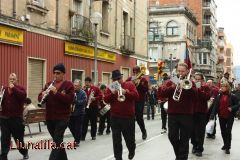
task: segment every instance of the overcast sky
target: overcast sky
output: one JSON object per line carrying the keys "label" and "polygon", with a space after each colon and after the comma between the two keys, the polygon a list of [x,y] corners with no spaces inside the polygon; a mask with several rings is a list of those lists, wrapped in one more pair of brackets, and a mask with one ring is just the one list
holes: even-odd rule
{"label": "overcast sky", "polygon": [[224,27],[225,34],[226,34],[228,42],[229,42],[233,45],[234,49],[234,65],[240,65],[240,21],[238,17],[239,17],[240,13],[240,0],[215,0],[215,1],[217,5],[217,26],[220,27]]}

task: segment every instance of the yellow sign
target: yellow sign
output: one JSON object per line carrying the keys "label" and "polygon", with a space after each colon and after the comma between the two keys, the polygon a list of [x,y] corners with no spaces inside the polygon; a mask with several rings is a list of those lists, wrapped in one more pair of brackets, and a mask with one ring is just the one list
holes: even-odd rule
{"label": "yellow sign", "polygon": [[7,27],[3,26],[0,26],[0,42],[5,43],[11,44],[18,45],[22,46],[23,44],[23,31]]}
{"label": "yellow sign", "polygon": [[[85,46],[77,44],[66,42],[65,43],[65,54],[67,54],[79,56],[87,58],[94,58],[94,48],[92,47]],[[98,49],[98,52],[97,59],[105,61],[115,62],[116,60],[116,54],[100,49]]]}

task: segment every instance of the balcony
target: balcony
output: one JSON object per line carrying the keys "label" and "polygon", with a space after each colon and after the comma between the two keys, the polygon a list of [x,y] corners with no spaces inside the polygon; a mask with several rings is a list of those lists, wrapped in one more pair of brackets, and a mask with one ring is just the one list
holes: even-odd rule
{"label": "balcony", "polygon": [[217,66],[216,64],[216,69],[217,73],[223,73],[224,72],[224,68],[223,64],[218,64]]}
{"label": "balcony", "polygon": [[160,43],[164,41],[164,35],[162,34],[149,34],[148,38],[149,36],[149,43]]}
{"label": "balcony", "polygon": [[212,50],[213,46],[212,47],[212,43],[209,39],[205,39],[203,40],[199,40],[197,41],[197,45],[201,47],[201,48],[205,48],[209,50]]}
{"label": "balcony", "polygon": [[199,70],[204,71],[211,71],[212,70],[212,66],[207,64],[199,64],[197,65]]}
{"label": "balcony", "polygon": [[212,14],[210,15],[215,15],[215,8],[212,2],[211,1],[209,2],[210,1],[207,1],[203,2],[203,8],[206,12]]}
{"label": "balcony", "polygon": [[71,35],[70,39],[72,40],[83,41],[91,41],[93,38],[93,34],[92,25],[89,18],[85,17],[81,15],[75,14],[75,16],[74,14],[72,18],[71,31]]}
{"label": "balcony", "polygon": [[120,49],[123,54],[132,55],[134,54],[134,44],[135,38],[128,35],[122,35],[121,38],[121,45]]}
{"label": "balcony", "polygon": [[218,40],[218,47],[220,48],[224,48],[225,46],[225,44],[223,40]]}

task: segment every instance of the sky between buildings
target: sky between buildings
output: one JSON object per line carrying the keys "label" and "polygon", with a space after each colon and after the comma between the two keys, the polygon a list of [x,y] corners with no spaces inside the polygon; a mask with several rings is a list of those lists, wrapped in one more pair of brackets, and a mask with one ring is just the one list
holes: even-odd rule
{"label": "sky between buildings", "polygon": [[217,5],[217,26],[219,27],[223,27],[226,35],[227,37],[227,41],[231,43],[233,45],[234,49],[234,66],[239,65],[240,65],[240,21],[238,16],[240,15],[240,0],[215,0],[215,1]]}

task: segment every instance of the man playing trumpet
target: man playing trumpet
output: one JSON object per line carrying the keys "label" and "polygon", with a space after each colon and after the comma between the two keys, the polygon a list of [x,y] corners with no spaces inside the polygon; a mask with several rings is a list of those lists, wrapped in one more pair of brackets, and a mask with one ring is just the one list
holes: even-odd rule
{"label": "man playing trumpet", "polygon": [[96,140],[97,126],[97,119],[99,102],[102,100],[102,94],[100,90],[96,85],[95,87],[92,83],[92,79],[90,77],[86,77],[85,80],[85,89],[84,91],[86,92],[88,101],[87,104],[88,102],[86,109],[86,115],[85,113],[83,128],[81,140],[85,140],[86,135],[87,133],[89,121],[90,121],[91,125],[91,134],[92,140]]}
{"label": "man playing trumpet", "polygon": [[146,99],[146,95],[148,91],[148,82],[146,78],[144,77],[142,72],[139,66],[135,66],[133,69],[133,76],[128,78],[127,81],[132,81],[134,82],[137,89],[139,96],[139,100],[138,98],[135,102],[135,110],[136,120],[141,130],[142,134],[142,138],[144,141],[147,137],[147,132],[146,130],[144,121],[143,116],[144,107]]}
{"label": "man playing trumpet", "polygon": [[24,131],[25,127],[23,121],[23,112],[24,104],[26,97],[26,90],[21,86],[17,84],[17,76],[14,72],[9,75],[9,83],[8,87],[3,87],[3,90],[5,90],[2,101],[1,106],[2,106],[1,123],[1,154],[0,159],[3,160],[8,160],[7,156],[9,151],[11,147],[11,135],[12,135],[17,144],[22,144],[22,147],[21,146],[17,146],[19,152],[23,155],[23,159],[27,159],[29,158],[28,154],[28,150],[24,148]]}
{"label": "man playing trumpet", "polygon": [[104,101],[109,104],[110,104],[111,108],[110,110],[111,116],[111,122],[112,136],[113,142],[114,156],[116,160],[122,160],[122,134],[124,138],[129,152],[128,157],[129,159],[133,159],[135,152],[136,145],[135,142],[135,111],[134,107],[135,102],[139,97],[138,93],[135,86],[131,81],[127,82],[123,82],[122,77],[122,75],[119,70],[115,70],[113,71],[112,72],[112,81],[118,86],[116,87],[111,87],[111,84],[109,88],[108,88],[104,97]]}
{"label": "man playing trumpet", "polygon": [[[192,128],[193,110],[194,98],[190,97],[195,97],[196,93],[196,91],[195,87],[189,88],[191,89],[184,89],[182,88],[182,84],[177,85],[172,82],[174,81],[168,80],[165,84],[159,87],[158,92],[158,97],[164,98],[168,98],[168,128],[169,132],[168,133],[168,137],[173,147],[175,153],[176,159],[177,160],[187,160],[188,158],[189,146],[189,139],[191,134]],[[179,63],[176,70],[177,74],[178,77],[182,77],[182,79],[183,79],[191,76],[187,76],[189,72],[188,65],[184,63]],[[176,89],[182,90],[180,95],[179,100],[176,100],[177,95],[174,95]],[[182,83],[181,79],[178,83]]]}

